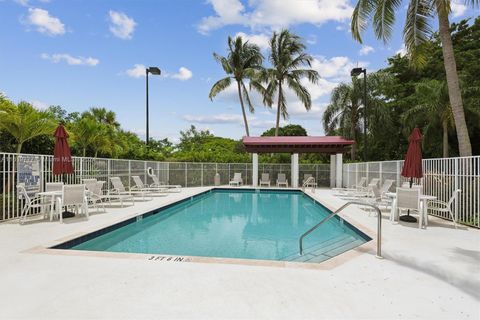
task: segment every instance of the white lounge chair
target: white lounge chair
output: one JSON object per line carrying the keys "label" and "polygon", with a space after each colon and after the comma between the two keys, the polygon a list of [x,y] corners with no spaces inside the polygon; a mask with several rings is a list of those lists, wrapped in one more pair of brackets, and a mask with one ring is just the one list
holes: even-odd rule
{"label": "white lounge chair", "polygon": [[428,210],[436,212],[444,213],[448,213],[450,216],[453,222],[455,228],[457,228],[457,226],[456,222],[457,218],[456,214],[454,215],[451,208],[452,208],[453,202],[458,200],[458,197],[462,190],[458,189],[452,193],[452,195],[448,202],[443,201],[439,200],[432,200],[428,202]]}
{"label": "white lounge chair", "polygon": [[269,174],[270,173],[262,173],[261,176],[261,178],[259,182],[259,186],[261,187],[263,185],[270,187],[271,185]]}
{"label": "white lounge chair", "polygon": [[304,177],[302,182],[302,186],[307,187],[316,187],[317,185],[317,183],[313,177],[312,174],[304,174]]}
{"label": "white lounge chair", "polygon": [[358,183],[348,188],[334,188],[331,190],[335,191],[334,195],[340,196],[344,196],[348,194],[356,191],[360,191],[365,189],[365,185],[367,181],[366,177],[361,177],[361,178],[358,182]]}
{"label": "white lounge chair", "polygon": [[389,192],[391,187],[392,187],[395,182],[395,180],[390,179],[386,179],[382,185],[380,189],[380,192],[383,197],[387,192]]}
{"label": "white lounge chair", "polygon": [[[75,214],[79,214],[80,212],[85,215],[87,219],[89,218],[88,205],[86,190],[86,186],[83,184],[77,184],[73,185],[64,185],[62,192],[62,197],[57,200],[60,208],[67,207],[65,208],[71,207],[75,207]],[[62,215],[60,212],[60,222],[62,222]]]}
{"label": "white lounge chair", "polygon": [[241,176],[241,173],[234,173],[234,177],[233,178],[229,183],[229,185],[234,185],[238,186],[243,185],[243,180]]}
{"label": "white lounge chair", "polygon": [[158,187],[153,187],[145,186],[139,176],[132,176],[135,186],[132,187],[131,190],[142,191],[148,192],[150,195],[163,196],[167,196],[166,192],[168,192],[168,188]]}
{"label": "white lounge chair", "polygon": [[169,192],[181,192],[182,188],[182,186],[180,185],[167,185],[160,181],[158,177],[157,176],[153,174],[149,174],[149,175],[152,179],[155,182],[150,185],[151,188],[161,188],[165,189]]}
{"label": "white lounge chair", "polygon": [[[110,177],[110,180],[114,188],[110,190],[108,194],[111,195],[123,195],[138,196],[142,197],[142,200],[146,200],[146,194],[147,196],[148,192],[144,191],[126,190],[120,178],[118,177]],[[147,199],[152,201],[152,198]]]}
{"label": "white lounge chair", "polygon": [[276,186],[278,187],[283,186],[288,187],[288,180],[285,173],[279,173],[277,176]]}
{"label": "white lounge chair", "polygon": [[104,210],[106,209],[104,204],[107,200],[111,205],[113,201],[119,201],[122,207],[124,207],[124,201],[131,201],[133,206],[135,204],[135,200],[133,195],[129,195],[127,194],[123,195],[115,194],[104,194],[102,190],[105,183],[105,181],[97,181],[93,184],[87,185],[87,189],[89,192],[87,196],[97,209],[98,211],[98,207],[97,203],[99,202]]}
{"label": "white lounge chair", "polygon": [[21,183],[17,185],[17,193],[18,199],[23,200],[24,204],[19,217],[20,223],[24,223],[28,214],[33,210],[37,209],[41,211],[42,210],[46,213],[45,209],[51,205],[51,201],[42,197],[37,196],[31,197],[28,194],[25,188],[24,184]]}
{"label": "white lounge chair", "polygon": [[46,192],[55,191],[62,191],[62,190],[64,183],[62,182],[47,182],[45,185],[45,190]]}
{"label": "white lounge chair", "polygon": [[421,193],[419,188],[397,188],[396,191],[397,197],[396,202],[397,200],[397,209],[395,213],[396,217],[394,219],[398,218],[400,211],[405,210],[409,210],[410,212],[414,211],[418,212],[419,216],[419,228],[423,227],[422,226],[423,216],[420,200],[420,195]]}

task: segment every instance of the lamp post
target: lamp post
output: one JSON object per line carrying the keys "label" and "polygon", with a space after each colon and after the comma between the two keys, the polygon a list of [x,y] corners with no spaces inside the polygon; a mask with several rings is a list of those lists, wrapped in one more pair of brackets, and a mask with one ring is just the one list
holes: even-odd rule
{"label": "lamp post", "polygon": [[157,67],[148,67],[150,68],[146,68],[146,144],[148,147],[149,141],[149,90],[148,79],[149,73],[153,74],[154,75],[159,75],[161,74],[161,70]]}
{"label": "lamp post", "polygon": [[367,73],[366,69],[358,67],[357,68],[353,68],[351,71],[351,75],[352,77],[360,75],[362,72],[364,75],[364,161],[366,162],[368,161],[367,154],[367,149],[368,145],[367,140],[367,121],[368,115],[367,110],[368,112],[367,105]]}

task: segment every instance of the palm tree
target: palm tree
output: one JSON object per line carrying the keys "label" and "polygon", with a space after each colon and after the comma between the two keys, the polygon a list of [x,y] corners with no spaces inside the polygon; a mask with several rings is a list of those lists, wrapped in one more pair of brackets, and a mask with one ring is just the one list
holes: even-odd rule
{"label": "palm tree", "polygon": [[101,123],[105,124],[114,129],[119,129],[121,124],[117,121],[115,112],[110,110],[105,109],[107,108],[96,107],[92,107],[89,111],[85,112],[84,112],[83,116],[88,116],[92,117],[97,121]]}
{"label": "palm tree", "polygon": [[51,116],[48,112],[37,110],[30,104],[26,102],[21,102],[16,105],[13,103],[5,99],[0,99],[0,128],[11,134],[17,142],[16,150],[17,154],[21,152],[23,144],[27,141],[38,136],[45,135],[53,135],[55,127],[55,123]]}
{"label": "palm tree", "polygon": [[[362,78],[352,77],[352,83],[342,83],[333,89],[329,103],[323,115],[323,126],[326,133],[330,135],[339,133],[343,136],[353,140],[357,142],[359,135],[364,124],[364,81]],[[391,77],[389,74],[382,72],[371,73],[367,80],[367,97],[369,109],[368,115],[370,124],[369,128],[375,132],[374,128],[380,124],[384,126],[391,123],[389,111],[385,106],[385,102],[380,92],[377,91],[381,84],[391,83]],[[356,143],[351,146],[351,160],[356,160],[357,147]]]}
{"label": "palm tree", "polygon": [[[280,33],[274,32],[270,41],[270,54],[269,59],[273,68],[261,72],[257,81],[252,82],[252,85],[264,94],[264,104],[271,106],[273,102],[273,97],[278,92],[275,136],[278,136],[280,121],[280,114],[284,119],[288,119],[287,103],[285,95],[285,85],[293,91],[303,104],[308,111],[311,107],[311,97],[309,92],[301,82],[303,78],[307,78],[311,83],[317,83],[319,78],[318,72],[312,69],[301,69],[305,66],[311,67],[312,57],[304,52],[306,47],[299,36],[291,33],[287,30],[282,30]],[[267,86],[263,91],[257,82],[268,81]]]}
{"label": "palm tree", "polygon": [[[450,31],[449,14],[451,10],[451,0],[409,0],[405,24],[403,32],[405,45],[409,56],[414,65],[420,65],[426,62],[424,48],[431,31],[429,19],[436,14],[439,22],[439,33],[441,41],[450,103],[456,127],[460,156],[472,156],[472,150],[465,117],[453,47]],[[390,37],[395,18],[395,11],[402,6],[402,0],[358,0],[352,15],[351,29],[353,37],[361,43],[361,32],[365,30],[369,20],[373,17],[373,27],[376,37],[386,42]],[[480,0],[464,0],[472,7],[479,4]]]}
{"label": "palm tree", "polygon": [[244,80],[251,79],[255,73],[256,70],[260,70],[262,67],[263,57],[258,46],[250,43],[247,40],[245,43],[240,35],[234,39],[228,36],[228,55],[226,58],[215,53],[213,55],[216,61],[220,63],[223,69],[228,76],[218,81],[213,85],[209,94],[209,98],[212,100],[219,93],[225,90],[231,85],[232,79],[236,81],[237,85],[238,95],[240,102],[245,127],[246,135],[249,136],[249,129],[243,99],[245,99],[248,105],[250,112],[254,113],[254,108],[251,102]]}
{"label": "palm tree", "polygon": [[[357,142],[357,136],[361,128],[361,120],[363,116],[363,87],[361,83],[362,79],[352,78],[352,84],[342,83],[333,89],[331,96],[330,103],[327,107],[323,115],[323,123],[324,129],[327,134],[332,134],[338,130],[340,130],[341,135]],[[354,143],[351,148],[351,160],[356,160],[357,143]]]}
{"label": "palm tree", "polygon": [[99,151],[107,151],[112,145],[111,141],[107,138],[106,134],[105,126],[97,121],[89,117],[83,117],[71,125],[71,129],[73,145],[80,149],[83,157],[86,157],[87,149],[91,148],[94,152],[95,158]]}

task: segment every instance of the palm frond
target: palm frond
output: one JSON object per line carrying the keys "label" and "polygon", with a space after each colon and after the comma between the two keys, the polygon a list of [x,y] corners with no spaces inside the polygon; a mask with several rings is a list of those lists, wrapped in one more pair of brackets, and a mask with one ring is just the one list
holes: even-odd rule
{"label": "palm frond", "polygon": [[243,81],[240,81],[241,89],[243,98],[246,100],[249,110],[252,113],[254,113],[255,110],[253,105],[250,99],[248,91]]}
{"label": "palm frond", "polygon": [[368,25],[368,21],[370,18],[373,11],[373,4],[374,0],[358,0],[356,5],[352,14],[351,26],[351,30],[353,38],[359,42],[362,43],[361,33],[366,29]]}
{"label": "palm frond", "polygon": [[288,87],[293,90],[296,95],[300,100],[304,106],[306,110],[310,110],[312,102],[311,101],[311,96],[307,89],[299,83],[298,79],[295,79],[295,78],[291,76],[287,76],[287,79],[286,77]]}
{"label": "palm frond", "polygon": [[408,56],[413,63],[413,65],[420,66],[426,62],[425,53],[425,43],[427,42],[428,38],[432,31],[429,21],[433,14],[432,7],[432,0],[411,0],[407,9],[406,20],[403,33],[404,33],[404,41]]}
{"label": "palm frond", "polygon": [[213,85],[209,94],[209,97],[212,101],[217,94],[224,90],[231,85],[231,77],[227,77],[218,81]]}
{"label": "palm frond", "polygon": [[373,26],[376,37],[382,40],[386,43],[390,39],[392,31],[393,26],[395,21],[395,12],[401,4],[402,0],[377,0],[375,13],[373,19]]}

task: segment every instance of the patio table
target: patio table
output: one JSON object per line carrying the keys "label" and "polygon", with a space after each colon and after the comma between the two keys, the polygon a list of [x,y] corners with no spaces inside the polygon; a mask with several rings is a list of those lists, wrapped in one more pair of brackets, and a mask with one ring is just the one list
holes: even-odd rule
{"label": "patio table", "polygon": [[55,201],[57,198],[61,198],[63,195],[62,191],[43,191],[45,192],[41,192],[37,193],[38,196],[45,197],[50,197],[51,201],[50,206],[50,221],[52,221],[54,211]]}
{"label": "patio table", "polygon": [[[420,227],[424,224],[426,229],[428,222],[428,218],[427,220],[428,210],[428,201],[435,200],[438,198],[436,196],[428,195],[420,195],[420,213],[419,217],[420,221],[419,226]],[[392,199],[392,203],[390,215],[390,220],[395,223],[397,216],[397,194],[393,192],[388,192],[384,194],[386,195],[386,196]]]}

